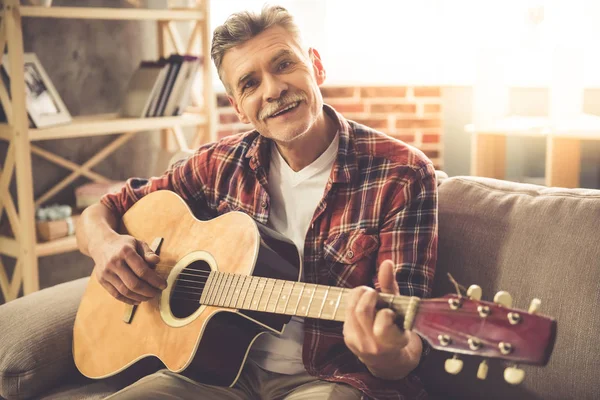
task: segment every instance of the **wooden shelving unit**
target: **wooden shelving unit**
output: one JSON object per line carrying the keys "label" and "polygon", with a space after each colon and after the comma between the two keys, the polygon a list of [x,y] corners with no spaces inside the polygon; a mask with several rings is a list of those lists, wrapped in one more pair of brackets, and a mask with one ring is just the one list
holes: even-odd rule
{"label": "wooden shelving unit", "polygon": [[[95,182],[110,182],[108,178],[92,171],[93,167],[129,140],[138,132],[161,130],[163,147],[184,149],[189,148],[181,127],[198,127],[192,147],[215,138],[214,103],[209,51],[209,0],[197,1],[194,8],[168,10],[82,7],[53,7],[21,6],[18,0],[0,0],[0,60],[7,45],[11,74],[10,98],[5,87],[0,84],[0,98],[9,122],[0,124],[0,139],[9,143],[7,155],[0,169],[0,217],[6,212],[14,237],[0,235],[0,254],[17,259],[11,280],[0,258],[0,289],[6,302],[16,298],[22,285],[24,295],[39,290],[38,271],[38,257],[77,250],[75,236],[37,244],[35,224],[35,208],[45,202],[80,176],[84,176]],[[47,18],[113,20],[156,20],[158,31],[158,50],[161,57],[173,52],[203,55],[202,91],[193,90],[190,111],[181,116],[145,118],[120,118],[115,114],[109,114],[75,117],[71,124],[39,129],[29,129],[25,98],[22,18]],[[84,163],[79,165],[36,146],[36,141],[89,137],[98,135],[116,135],[116,139]],[[31,159],[32,153],[71,171],[71,174],[38,198],[34,198]],[[185,20],[193,25],[189,41],[184,44],[175,24]],[[10,193],[9,189],[14,173],[17,185],[17,204]]]}

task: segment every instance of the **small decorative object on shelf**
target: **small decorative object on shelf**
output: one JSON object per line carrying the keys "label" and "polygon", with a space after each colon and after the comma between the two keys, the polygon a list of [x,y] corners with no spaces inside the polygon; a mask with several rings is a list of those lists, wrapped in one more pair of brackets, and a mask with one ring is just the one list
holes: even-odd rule
{"label": "small decorative object on shelf", "polygon": [[45,242],[65,237],[74,235],[76,223],[79,216],[77,215],[72,215],[72,210],[70,206],[66,205],[51,205],[53,206],[43,207],[36,210],[36,230],[38,241]]}
{"label": "small decorative object on shelf", "polygon": [[[71,122],[71,116],[41,64],[35,54],[31,53],[24,53],[24,72],[26,91],[26,99],[27,111],[30,119],[35,127],[40,128],[69,123]],[[11,76],[8,58],[8,54],[5,54],[2,59],[2,78],[8,91]]]}

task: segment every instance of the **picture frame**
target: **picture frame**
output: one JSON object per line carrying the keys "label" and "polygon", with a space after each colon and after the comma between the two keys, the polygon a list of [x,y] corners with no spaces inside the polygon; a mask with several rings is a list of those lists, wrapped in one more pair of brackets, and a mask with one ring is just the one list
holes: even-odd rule
{"label": "picture frame", "polygon": [[[35,128],[41,128],[71,123],[72,118],[38,58],[34,53],[24,53],[24,71],[26,95],[26,105],[29,118]],[[4,54],[2,64],[2,74],[10,94],[10,82],[11,76],[8,58],[8,54]]]}

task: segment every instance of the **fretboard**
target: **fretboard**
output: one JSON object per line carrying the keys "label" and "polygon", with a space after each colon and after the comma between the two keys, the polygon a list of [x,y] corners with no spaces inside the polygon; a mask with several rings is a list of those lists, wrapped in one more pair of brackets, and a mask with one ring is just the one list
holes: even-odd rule
{"label": "fretboard", "polygon": [[[227,308],[248,310],[338,321],[344,321],[347,307],[349,289],[322,285],[260,277],[231,274],[212,271],[207,280],[200,300],[200,304]],[[410,297],[379,294],[378,306],[392,308],[401,315],[406,315],[411,305]]]}

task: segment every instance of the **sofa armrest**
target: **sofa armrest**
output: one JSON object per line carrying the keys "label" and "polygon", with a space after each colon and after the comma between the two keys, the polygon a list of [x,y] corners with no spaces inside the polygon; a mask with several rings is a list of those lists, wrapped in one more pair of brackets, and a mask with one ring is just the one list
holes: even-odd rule
{"label": "sofa armrest", "polygon": [[57,285],[17,299],[0,306],[0,396],[9,399],[16,398],[23,399],[35,396],[55,386],[62,384],[65,380],[80,376],[74,364],[72,350],[73,325],[78,307],[89,278],[84,278]]}

